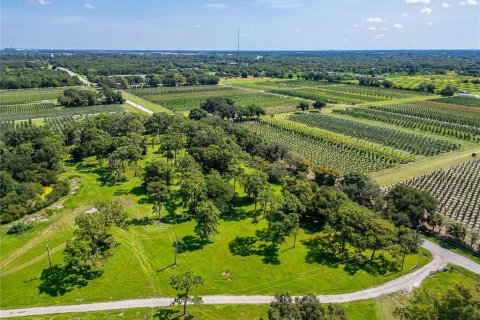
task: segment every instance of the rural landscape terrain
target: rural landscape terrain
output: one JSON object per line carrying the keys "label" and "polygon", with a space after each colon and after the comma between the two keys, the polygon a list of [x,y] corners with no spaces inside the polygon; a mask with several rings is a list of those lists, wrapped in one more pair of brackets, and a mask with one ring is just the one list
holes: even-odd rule
{"label": "rural landscape terrain", "polygon": [[[480,50],[240,51],[241,34],[238,30],[238,51],[190,50],[132,50],[2,49],[0,62],[0,319],[204,319],[379,320],[480,319]],[[272,1],[275,5],[290,6],[296,1]],[[50,1],[31,1],[39,7],[49,7]],[[215,11],[229,8],[210,3]]]}

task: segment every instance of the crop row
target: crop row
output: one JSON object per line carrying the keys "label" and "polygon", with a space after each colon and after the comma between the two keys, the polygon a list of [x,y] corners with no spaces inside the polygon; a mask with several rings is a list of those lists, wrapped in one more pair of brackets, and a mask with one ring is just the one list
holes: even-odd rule
{"label": "crop row", "polygon": [[201,86],[189,86],[167,87],[144,88],[128,90],[132,94],[140,96],[145,95],[160,95],[167,94],[199,92],[218,91],[225,91],[232,90],[230,87],[214,85],[205,85]]}
{"label": "crop row", "polygon": [[103,113],[107,113],[122,112],[126,109],[121,105],[98,105],[94,106],[71,108],[65,108],[49,110],[38,111],[38,110],[30,113],[6,115],[2,115],[2,120],[18,120],[35,119],[46,118],[59,117],[69,115],[81,115]]}
{"label": "crop row", "polygon": [[369,108],[354,107],[342,110],[334,110],[333,112],[361,119],[367,119],[394,125],[410,129],[416,129],[434,134],[447,136],[468,141],[480,141],[480,128],[466,126],[429,119],[411,116]]}
{"label": "crop row", "polygon": [[443,140],[423,136],[411,133],[383,127],[375,126],[356,121],[318,114],[303,114],[295,114],[290,117],[290,120],[308,125],[342,134],[352,137],[375,142],[380,144],[409,152],[418,155],[431,156],[457,149],[461,146],[459,144]]}
{"label": "crop row", "polygon": [[394,166],[395,164],[384,159],[383,161],[379,159],[371,157],[371,154],[365,153],[361,154],[357,150],[345,147],[337,144],[333,144],[327,140],[323,140],[312,136],[302,134],[292,131],[286,130],[280,127],[274,126],[262,121],[248,121],[240,123],[240,125],[250,130],[268,141],[280,143],[288,146],[290,150],[310,160],[315,164],[319,164],[336,169],[343,173],[356,172],[368,173]]}
{"label": "crop row", "polygon": [[241,89],[223,88],[225,89],[206,90],[200,91],[196,90],[177,92],[171,92],[158,94],[150,89],[143,89],[131,91],[137,95],[152,102],[166,107],[174,111],[187,111],[200,106],[204,102],[209,98],[218,97],[225,97],[234,100],[237,104],[242,106],[255,105],[269,110],[269,113],[275,113],[275,107],[289,107],[291,111],[291,107],[299,103],[298,99],[258,92],[251,92]]}
{"label": "crop row", "polygon": [[480,228],[480,184],[477,182],[480,181],[480,160],[472,160],[472,161],[450,168],[428,174],[405,182],[406,185],[413,186],[420,189],[428,191],[439,201],[439,212],[450,218],[464,223],[476,228]]}
{"label": "crop row", "polygon": [[326,143],[337,149],[345,149],[350,150],[361,155],[368,155],[369,158],[381,161],[386,161],[390,163],[406,163],[415,160],[414,156],[410,154],[368,142],[355,139],[342,135],[317,128],[313,128],[307,125],[283,119],[275,118],[266,118],[260,121],[266,125],[271,126],[306,137]]}
{"label": "crop row", "polygon": [[74,115],[70,115],[48,118],[45,119],[45,125],[55,131],[60,133],[70,124],[78,117]]}
{"label": "crop row", "polygon": [[430,100],[431,101],[448,104],[452,104],[470,107],[480,108],[480,99],[469,98],[461,97],[441,97],[443,98],[439,98]]}
{"label": "crop row", "polygon": [[382,97],[353,93],[334,91],[325,90],[317,88],[277,88],[266,90],[268,92],[285,95],[307,99],[314,100],[320,100],[329,103],[335,103],[356,104],[368,102],[373,102],[385,100],[385,97]]}
{"label": "crop row", "polygon": [[471,108],[457,105],[449,105],[426,101],[416,101],[410,102],[380,106],[376,106],[370,107],[376,110],[380,110],[400,114],[429,119],[475,127],[480,129],[480,109]]}
{"label": "crop row", "polygon": [[307,80],[292,80],[288,81],[284,81],[279,83],[289,86],[311,87],[334,92],[357,94],[376,97],[380,98],[382,100],[394,99],[411,98],[415,97],[419,95],[417,92],[407,90],[393,89],[389,89],[378,87],[363,86],[350,84],[331,84],[317,81]]}
{"label": "crop row", "polygon": [[6,115],[27,114],[34,113],[38,111],[44,111],[51,110],[55,109],[55,104],[48,102],[36,102],[34,103],[24,104],[8,105],[4,105],[0,106],[0,115]]}

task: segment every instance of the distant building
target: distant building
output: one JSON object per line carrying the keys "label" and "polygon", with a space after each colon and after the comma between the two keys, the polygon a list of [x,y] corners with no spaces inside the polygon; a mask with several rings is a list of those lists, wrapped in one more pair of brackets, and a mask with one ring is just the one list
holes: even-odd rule
{"label": "distant building", "polygon": [[476,99],[480,99],[480,95],[471,94],[467,93],[459,92],[458,95],[459,97],[468,98]]}

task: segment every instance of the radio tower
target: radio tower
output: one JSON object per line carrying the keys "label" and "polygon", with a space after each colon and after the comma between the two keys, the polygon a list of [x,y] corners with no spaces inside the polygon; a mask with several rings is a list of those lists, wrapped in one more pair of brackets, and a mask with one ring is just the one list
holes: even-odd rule
{"label": "radio tower", "polygon": [[238,28],[237,37],[237,62],[239,66],[240,64],[240,28]]}

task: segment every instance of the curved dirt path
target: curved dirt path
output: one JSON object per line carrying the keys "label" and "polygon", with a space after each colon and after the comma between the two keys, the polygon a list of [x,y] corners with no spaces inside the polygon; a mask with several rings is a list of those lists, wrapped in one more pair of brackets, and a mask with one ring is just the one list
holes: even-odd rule
{"label": "curved dirt path", "polygon": [[[431,262],[420,269],[379,286],[360,291],[349,293],[334,295],[320,295],[319,298],[322,303],[338,303],[369,299],[400,291],[410,290],[418,285],[433,272],[442,269],[448,263],[439,256],[435,255]],[[119,301],[87,304],[60,306],[41,307],[20,309],[4,310],[0,310],[0,318],[31,316],[50,314],[57,314],[77,312],[85,312],[150,307],[165,307],[171,305],[173,298],[159,298],[137,299]],[[218,295],[203,296],[203,300],[204,304],[268,304],[273,300],[273,296],[251,295],[236,296]]]}

